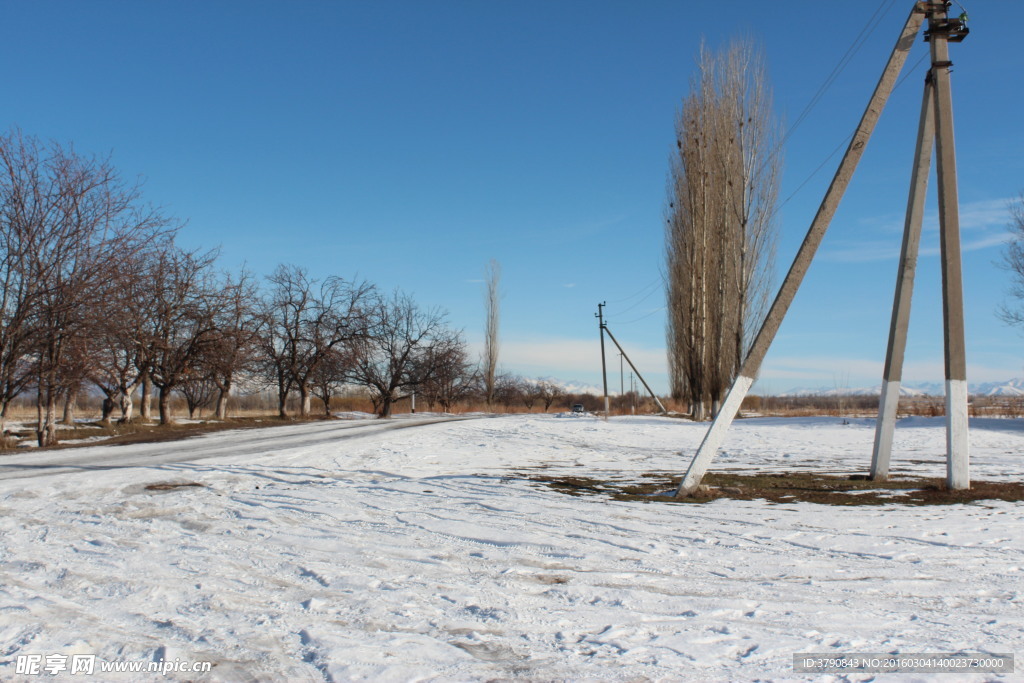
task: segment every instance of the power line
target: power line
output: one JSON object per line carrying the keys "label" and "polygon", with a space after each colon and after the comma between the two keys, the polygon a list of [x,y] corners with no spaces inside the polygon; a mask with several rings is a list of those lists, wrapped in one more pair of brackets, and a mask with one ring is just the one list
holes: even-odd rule
{"label": "power line", "polygon": [[[798,194],[844,146],[848,145],[854,134],[852,133],[842,140],[824,159],[785,200],[780,203],[772,213],[770,219],[773,219],[780,209]],[[893,92],[897,89],[907,80],[913,75],[917,68],[929,55],[926,51],[903,77],[893,86]]]}
{"label": "power line", "polygon": [[[664,278],[659,277],[641,288],[641,289],[630,295],[620,299],[614,300],[610,303],[620,303],[634,298],[646,292],[650,289],[662,283]],[[651,295],[648,291],[647,296]]]}
{"label": "power line", "polygon": [[626,321],[616,321],[615,324],[620,326],[625,325],[631,324],[650,317],[655,314],[666,310],[667,307],[663,306],[649,312],[646,314],[634,319]]}

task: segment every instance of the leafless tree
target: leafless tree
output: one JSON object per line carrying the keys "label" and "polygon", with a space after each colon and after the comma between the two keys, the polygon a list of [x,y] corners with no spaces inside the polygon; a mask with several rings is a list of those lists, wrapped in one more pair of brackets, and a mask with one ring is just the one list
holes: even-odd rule
{"label": "leafless tree", "polygon": [[483,369],[483,375],[486,403],[490,406],[494,398],[495,386],[499,356],[500,298],[500,279],[501,271],[499,262],[492,259],[485,269],[485,310],[486,314]]}
{"label": "leafless tree", "polygon": [[451,412],[454,405],[473,394],[479,383],[479,375],[470,360],[466,345],[460,333],[449,330],[447,334],[437,335],[428,353],[418,356],[418,362],[426,367],[415,370],[416,375],[424,377],[419,389],[431,410],[438,404],[444,412]]}
{"label": "leafless tree", "polygon": [[510,373],[503,373],[497,377],[495,384],[495,400],[503,406],[506,411],[513,405],[522,401],[526,391],[525,385],[521,377]]}
{"label": "leafless tree", "polygon": [[218,396],[218,386],[210,374],[203,375],[197,372],[187,375],[178,385],[177,390],[185,400],[188,411],[189,419],[197,418],[197,412],[212,405]]}
{"label": "leafless tree", "polygon": [[355,358],[354,378],[356,382],[368,388],[379,416],[383,418],[390,418],[393,404],[400,396],[400,392],[412,389],[429,380],[434,369],[425,359],[430,358],[439,339],[447,338],[449,332],[445,325],[446,314],[439,309],[421,309],[408,294],[396,290],[390,297],[379,297],[371,312],[368,334],[354,344]]}
{"label": "leafless tree", "polygon": [[225,274],[221,286],[221,305],[217,307],[215,322],[218,333],[214,343],[205,355],[204,361],[208,372],[208,379],[217,388],[216,407],[216,418],[222,420],[227,419],[228,398],[233,390],[238,373],[255,371],[257,367],[257,355],[260,333],[263,321],[257,313],[257,292],[254,277],[244,268],[237,277]]}
{"label": "leafless tree", "polygon": [[766,313],[776,238],[773,219],[781,163],[777,142],[777,125],[771,111],[771,97],[763,56],[750,40],[735,40],[719,53],[712,53],[703,46],[689,95],[684,100],[676,121],[676,148],[671,156],[666,227],[666,288],[668,317],[667,336],[672,397],[689,401],[695,420],[715,411],[745,358],[752,336]]}
{"label": "leafless tree", "polygon": [[347,346],[340,346],[329,349],[310,374],[309,379],[310,393],[322,401],[325,416],[331,417],[331,401],[334,396],[338,395],[345,383],[350,380],[355,363],[352,349]]}
{"label": "leafless tree", "polygon": [[100,306],[98,319],[92,329],[93,354],[88,378],[105,396],[102,420],[107,423],[115,406],[120,408],[120,422],[131,422],[134,413],[133,394],[149,371],[152,347],[150,336],[155,311],[151,304],[151,274],[159,255],[174,248],[172,235],[168,234],[152,241],[148,246],[120,264],[113,283],[107,290]]}
{"label": "leafless tree", "polygon": [[1022,192],[1015,201],[1011,202],[1009,209],[1011,219],[1009,229],[1011,237],[1003,249],[1001,266],[1011,274],[1011,287],[1008,293],[1015,304],[1004,303],[999,309],[999,316],[1008,324],[1018,326],[1024,326],[1024,308],[1020,308],[1024,300],[1024,192]]}
{"label": "leafless tree", "polygon": [[[0,144],[4,174],[4,217],[6,237],[15,237],[7,246],[19,275],[12,282],[14,299],[22,298],[28,305],[25,321],[31,329],[31,344],[20,353],[32,359],[32,372],[37,391],[37,433],[40,446],[56,444],[56,406],[62,396],[70,395],[83,378],[80,366],[72,356],[81,346],[80,341],[88,338],[107,289],[114,283],[119,264],[130,258],[158,234],[171,228],[168,218],[141,204],[139,188],[124,185],[109,160],[83,156],[56,143],[45,145],[16,131],[0,138]],[[18,311],[17,304],[7,310]]]}
{"label": "leafless tree", "polygon": [[35,331],[30,319],[34,304],[40,294],[41,283],[34,280],[30,271],[31,248],[39,239],[45,224],[47,183],[45,171],[42,167],[44,153],[37,141],[24,138],[17,132],[0,137],[0,265],[0,376],[0,432],[4,429],[9,405],[31,382],[31,366],[26,360],[31,348]]}
{"label": "leafless tree", "polygon": [[270,285],[266,296],[260,305],[262,324],[259,344],[266,375],[277,387],[280,417],[287,417],[286,401],[293,389],[299,392],[301,415],[308,415],[310,411],[311,384],[321,364],[345,344],[352,343],[366,335],[369,315],[367,311],[373,296],[373,286],[365,282],[349,282],[337,277],[329,277],[322,282],[309,276],[306,270],[297,266],[281,265],[267,279]]}
{"label": "leafless tree", "polygon": [[564,398],[566,394],[563,388],[559,385],[549,380],[539,380],[536,385],[539,397],[543,405],[544,411],[547,412],[553,403]]}
{"label": "leafless tree", "polygon": [[149,328],[144,342],[147,346],[148,374],[154,386],[159,390],[158,401],[161,425],[171,423],[170,399],[173,392],[190,379],[209,378],[203,363],[218,345],[221,336],[216,321],[226,301],[214,277],[213,265],[217,255],[215,251],[202,252],[171,248],[155,257],[150,267],[149,282],[151,287]]}

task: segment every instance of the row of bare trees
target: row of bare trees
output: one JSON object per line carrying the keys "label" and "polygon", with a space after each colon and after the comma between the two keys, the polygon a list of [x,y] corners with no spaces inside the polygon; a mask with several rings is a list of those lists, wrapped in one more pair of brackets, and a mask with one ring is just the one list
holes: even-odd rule
{"label": "row of bare trees", "polygon": [[714,413],[741,365],[767,307],[776,236],[773,222],[780,167],[776,125],[771,109],[771,93],[761,52],[749,41],[734,41],[718,53],[702,47],[689,94],[683,101],[676,123],[676,143],[670,162],[666,232],[667,343],[672,397],[689,403],[695,420]]}
{"label": "row of bare trees", "polygon": [[301,266],[281,265],[262,282],[249,272],[228,275],[217,270],[217,251],[186,250],[175,244],[178,223],[143,202],[139,187],[124,183],[108,160],[81,155],[71,148],[38,140],[15,131],[0,136],[0,420],[6,420],[13,398],[35,391],[39,445],[56,444],[57,407],[64,402],[66,420],[73,419],[74,398],[82,391],[95,390],[103,394],[103,419],[109,421],[117,408],[123,421],[133,419],[133,396],[141,391],[141,417],[150,418],[151,397],[156,397],[161,424],[171,421],[170,400],[175,393],[184,397],[191,411],[215,401],[217,416],[226,418],[227,398],[239,385],[276,387],[282,417],[289,394],[299,395],[301,414],[308,414],[313,395],[329,406],[331,396],[345,383],[366,386],[381,416],[389,416],[394,400],[417,387],[445,407],[456,401],[474,375],[461,334],[448,326],[443,310],[422,308],[406,293],[383,294],[368,282],[313,278]]}

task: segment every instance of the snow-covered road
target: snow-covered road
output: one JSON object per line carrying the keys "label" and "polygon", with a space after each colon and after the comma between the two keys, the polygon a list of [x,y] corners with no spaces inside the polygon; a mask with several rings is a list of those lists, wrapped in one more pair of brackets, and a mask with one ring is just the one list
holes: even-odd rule
{"label": "snow-covered road", "polygon": [[[200,680],[695,680],[793,680],[793,653],[989,651],[1022,653],[1024,638],[1024,504],[995,502],[936,507],[843,507],[722,500],[702,505],[624,502],[564,495],[525,479],[523,472],[639,477],[648,472],[681,471],[706,427],[664,418],[562,419],[551,416],[520,416],[429,425],[326,440],[298,426],[207,435],[188,442],[203,459],[0,481],[0,680],[40,680],[14,673],[19,654],[96,654],[103,660],[213,661],[212,674],[167,676]],[[812,468],[829,471],[866,469],[873,434],[871,421],[748,419],[736,423],[716,468]],[[972,424],[972,464],[975,477],[1019,480],[1024,462],[1024,422],[992,420]],[[944,433],[942,421],[916,418],[899,423],[894,452],[895,469],[938,476],[943,473]],[[202,484],[154,493],[145,485],[170,482]],[[161,680],[135,674],[123,680]]]}
{"label": "snow-covered road", "polygon": [[446,417],[411,418],[383,421],[371,418],[351,421],[311,422],[273,428],[220,432],[204,435],[202,439],[188,438],[183,440],[81,448],[36,452],[29,450],[19,454],[0,456],[0,480],[46,476],[77,471],[81,472],[131,467],[145,467],[203,460],[241,454],[250,457],[282,451],[332,444],[342,439],[360,439],[380,432],[460,420],[468,418]]}

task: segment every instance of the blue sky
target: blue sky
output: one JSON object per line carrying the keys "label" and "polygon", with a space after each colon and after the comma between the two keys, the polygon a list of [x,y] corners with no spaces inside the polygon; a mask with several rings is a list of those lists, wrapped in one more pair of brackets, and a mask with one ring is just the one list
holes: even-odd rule
{"label": "blue sky", "polygon": [[[665,390],[662,229],[666,171],[676,108],[686,92],[701,37],[714,47],[738,35],[753,36],[766,52],[778,112],[787,128],[797,118],[850,46],[861,44],[854,58],[786,144],[777,280],[789,265],[838,162],[838,154],[817,169],[852,131],[912,4],[907,0],[854,3],[798,1],[779,3],[584,2],[580,1],[451,2],[19,2],[1,0],[0,63],[5,93],[0,124],[111,157],[126,178],[143,177],[147,198],[187,222],[180,239],[187,246],[222,246],[222,266],[268,273],[280,262],[302,264],[315,274],[367,278],[386,290],[402,286],[425,305],[445,307],[473,345],[483,336],[483,268],[492,257],[503,266],[502,364],[510,372],[600,383],[596,304],[607,300],[610,327],[657,389]],[[781,391],[797,386],[869,385],[880,382],[924,68],[927,46],[919,41],[843,203],[763,368],[760,390]],[[1014,84],[1021,62],[1014,34],[1024,21],[1022,3],[969,1],[972,34],[951,50],[963,234],[969,380],[976,383],[1024,375],[1024,340],[995,317],[1009,278],[995,266],[1008,219],[1006,204],[1024,188],[1024,146],[1019,126],[1024,96]],[[922,246],[905,372],[906,381],[942,380],[942,338],[934,192]]]}

